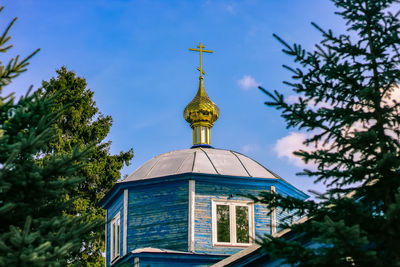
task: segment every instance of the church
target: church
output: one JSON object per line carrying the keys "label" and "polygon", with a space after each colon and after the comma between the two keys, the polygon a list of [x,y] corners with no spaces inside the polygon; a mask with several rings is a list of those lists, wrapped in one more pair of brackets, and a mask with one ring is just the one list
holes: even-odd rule
{"label": "church", "polygon": [[152,158],[111,189],[99,203],[106,211],[105,243],[106,247],[106,266],[160,266],[243,266],[263,260],[263,264],[252,266],[278,266],[273,262],[264,261],[265,254],[256,243],[257,237],[265,234],[279,235],[279,223],[286,215],[276,210],[270,212],[264,204],[255,203],[245,195],[256,195],[264,191],[269,191],[306,200],[307,195],[270,170],[243,154],[227,149],[215,148],[211,146],[211,129],[219,116],[219,108],[207,95],[204,85],[204,72],[202,66],[202,53],[213,53],[201,44],[195,49],[188,50],[200,52],[199,83],[197,92],[193,100],[186,106],[183,116],[193,130],[193,145],[188,149],[172,151]]}

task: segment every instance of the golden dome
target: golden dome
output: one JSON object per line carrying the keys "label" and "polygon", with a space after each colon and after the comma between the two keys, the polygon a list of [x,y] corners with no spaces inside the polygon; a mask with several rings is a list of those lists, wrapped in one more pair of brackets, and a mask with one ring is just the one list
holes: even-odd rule
{"label": "golden dome", "polygon": [[218,119],[219,115],[219,109],[217,105],[209,98],[204,88],[203,79],[202,75],[199,78],[199,87],[196,95],[190,103],[186,107],[184,111],[184,117],[187,122],[189,122],[191,127],[193,128],[196,126],[202,126],[211,128],[216,120]]}

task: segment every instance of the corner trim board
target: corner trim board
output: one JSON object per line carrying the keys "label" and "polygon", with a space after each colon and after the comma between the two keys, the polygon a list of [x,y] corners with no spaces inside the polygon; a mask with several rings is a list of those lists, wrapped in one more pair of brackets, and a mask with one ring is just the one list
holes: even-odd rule
{"label": "corner trim board", "polygon": [[189,194],[188,199],[189,213],[188,211],[189,216],[188,221],[188,251],[190,252],[194,252],[194,244],[195,246],[194,236],[195,212],[195,180],[189,180],[189,188],[188,192]]}
{"label": "corner trim board", "polygon": [[128,208],[128,189],[125,189],[124,192],[123,212],[124,215],[123,216],[123,255],[126,255],[127,253],[127,226]]}
{"label": "corner trim board", "polygon": [[108,249],[107,242],[108,242],[107,238],[107,234],[108,218],[107,213],[108,215],[108,209],[106,209],[105,212],[105,253],[106,251],[104,265],[106,267],[107,265],[107,247]]}
{"label": "corner trim board", "polygon": [[[271,213],[271,235],[275,235],[277,232],[277,228],[276,213],[276,209],[273,209]],[[274,185],[271,185],[270,189],[271,193],[276,193],[276,189]]]}

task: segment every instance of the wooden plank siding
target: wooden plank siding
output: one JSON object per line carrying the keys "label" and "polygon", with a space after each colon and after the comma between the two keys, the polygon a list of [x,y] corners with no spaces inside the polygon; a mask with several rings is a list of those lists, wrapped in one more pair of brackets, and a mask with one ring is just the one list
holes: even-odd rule
{"label": "wooden plank siding", "polygon": [[[242,184],[223,184],[202,182],[196,181],[195,217],[195,253],[202,253],[225,254],[233,254],[243,249],[245,247],[212,246],[212,220],[211,216],[212,212],[212,200],[219,199],[228,200],[248,200],[250,199],[237,195],[242,194],[250,194],[257,195],[263,191],[269,190],[271,188],[267,184],[261,188],[259,186],[255,187],[250,184],[246,186]],[[256,235],[271,234],[270,223],[271,223],[266,206],[261,204],[254,204],[255,232]]]}
{"label": "wooden plank siding", "polygon": [[[123,209],[123,191],[116,195],[115,197],[106,210],[107,212],[107,220],[108,218],[107,227],[107,239],[106,241],[108,250],[106,252],[106,265],[110,267],[111,248],[110,240],[111,234],[110,223],[112,219],[116,216],[119,211],[120,213],[120,221],[123,222],[123,219],[125,215]],[[122,257],[122,250],[123,242],[122,238],[123,228],[123,223],[121,223],[120,226],[120,254]]]}
{"label": "wooden plank siding", "polygon": [[[181,174],[176,175],[117,184],[100,203],[107,210],[107,218],[109,222],[120,212],[120,255],[122,256],[124,246],[124,220],[127,216],[126,243],[127,254],[121,261],[132,258],[131,251],[142,248],[152,248],[165,249],[186,252],[193,247],[193,255],[204,255],[204,257],[224,257],[238,252],[247,247],[239,246],[213,245],[212,234],[212,206],[213,200],[241,201],[247,201],[251,199],[241,196],[249,194],[257,196],[261,192],[271,190],[271,186],[275,186],[276,193],[305,199],[307,196],[283,180],[277,179],[264,179],[244,177],[235,177],[206,174]],[[266,234],[271,234],[271,216],[266,206],[255,202],[253,212],[255,237]],[[194,202],[193,208],[194,234],[194,244],[189,247],[189,188],[193,189],[192,198]],[[107,246],[106,257],[107,266],[110,266],[110,223],[106,227],[106,242]],[[166,266],[176,260],[170,259],[169,253],[162,253],[158,255],[165,260]],[[276,218],[278,225],[285,215],[276,210]],[[140,265],[148,260],[152,264],[162,260],[158,259],[153,262],[141,254],[139,258],[143,260]],[[124,193],[127,189],[127,215],[124,212]],[[193,266],[201,266],[200,261],[197,265],[193,261]],[[188,184],[192,179],[192,187]],[[178,259],[184,255],[177,255]]]}
{"label": "wooden plank siding", "polygon": [[294,212],[289,213],[286,211],[283,212],[281,208],[277,208],[276,214],[277,220],[277,232],[278,232],[284,229],[283,225],[281,224],[287,224],[289,225],[294,223],[300,219],[300,217],[298,216],[294,216],[289,218],[287,217],[291,214],[294,214]]}
{"label": "wooden plank siding", "polygon": [[188,180],[155,184],[148,186],[143,186],[131,187],[129,190],[128,205],[129,215],[128,219],[127,244],[127,250],[131,251],[137,248],[149,247],[160,248],[165,248],[175,250],[186,251],[188,247]]}
{"label": "wooden plank siding", "polygon": [[[287,211],[283,212],[281,208],[278,207],[276,210],[276,228],[277,232],[281,231],[283,229],[282,227],[282,223],[288,224],[292,224],[301,218],[299,216],[295,216],[290,219],[286,217],[290,214]],[[287,185],[278,184],[276,187],[276,192],[281,195],[284,196],[292,196],[297,197],[299,196],[293,195],[292,188],[285,186]],[[292,214],[294,213],[293,211]]]}
{"label": "wooden plank siding", "polygon": [[206,267],[211,265],[217,262],[218,261],[213,261],[209,259],[192,259],[190,258],[186,259],[182,257],[173,258],[173,259],[168,258],[168,255],[164,255],[164,257],[154,257],[154,255],[149,256],[151,257],[140,257],[140,265],[138,266],[148,267],[146,266],[168,267]]}
{"label": "wooden plank siding", "polygon": [[171,252],[167,253],[147,252],[141,252],[137,253],[133,252],[133,253],[129,255],[120,261],[121,266],[135,266],[146,267],[150,266],[165,267],[204,267],[212,265],[226,258],[226,256],[222,255],[193,254],[191,253],[175,253]]}

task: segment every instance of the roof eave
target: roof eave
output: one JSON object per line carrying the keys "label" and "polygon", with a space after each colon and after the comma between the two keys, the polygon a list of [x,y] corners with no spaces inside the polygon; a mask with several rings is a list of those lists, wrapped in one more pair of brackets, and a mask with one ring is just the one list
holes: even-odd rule
{"label": "roof eave", "polygon": [[[216,174],[194,173],[191,172],[187,173],[177,174],[166,176],[164,176],[147,179],[136,180],[116,183],[112,188],[100,201],[98,205],[105,208],[110,201],[122,190],[132,186],[133,185],[146,185],[159,183],[164,182],[181,180],[198,179],[203,179],[208,180],[212,179],[211,182],[248,183],[272,183],[270,184],[278,183],[287,188],[293,193],[295,194],[297,198],[303,199],[307,199],[309,196],[284,180],[275,178],[246,177],[240,176],[233,176]],[[219,180],[215,180],[216,177]]]}

